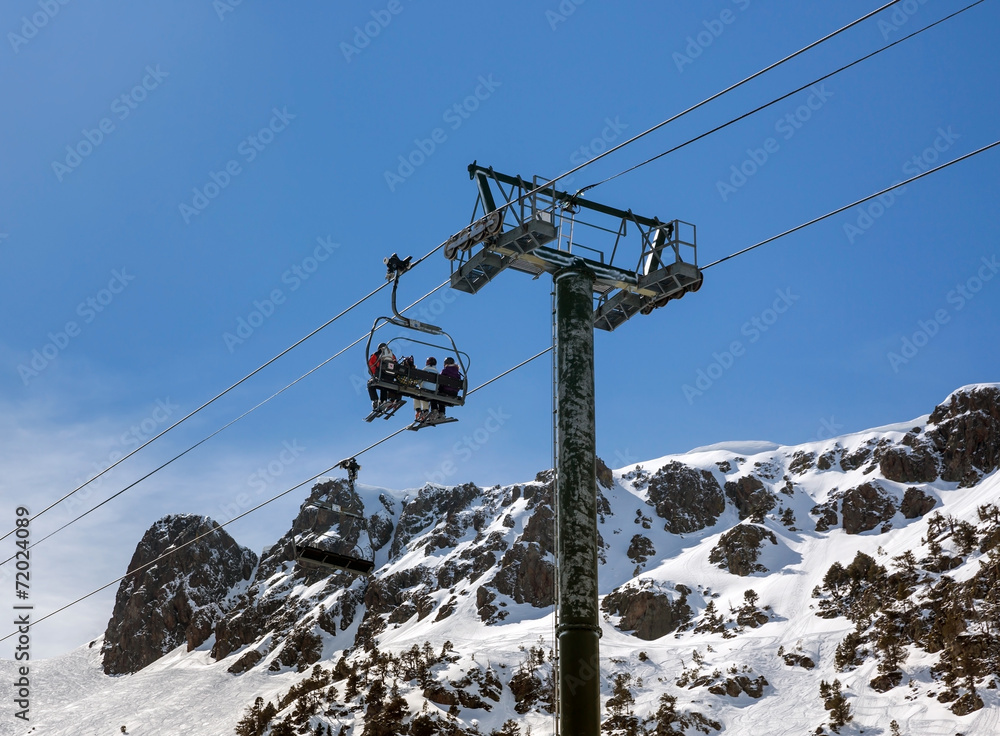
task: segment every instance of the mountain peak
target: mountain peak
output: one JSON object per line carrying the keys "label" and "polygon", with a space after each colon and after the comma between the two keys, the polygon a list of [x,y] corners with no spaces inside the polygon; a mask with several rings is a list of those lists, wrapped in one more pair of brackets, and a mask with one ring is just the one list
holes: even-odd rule
{"label": "mountain peak", "polygon": [[[104,670],[108,674],[124,674],[137,672],[182,643],[186,643],[189,651],[204,643],[212,633],[222,610],[223,603],[238,583],[249,580],[257,563],[257,557],[253,552],[238,545],[228,533],[208,517],[186,514],[164,516],[151,526],[138,544],[128,568],[128,575],[120,584],[113,613],[106,630],[102,649]],[[160,561],[161,556],[185,544],[184,548]]]}

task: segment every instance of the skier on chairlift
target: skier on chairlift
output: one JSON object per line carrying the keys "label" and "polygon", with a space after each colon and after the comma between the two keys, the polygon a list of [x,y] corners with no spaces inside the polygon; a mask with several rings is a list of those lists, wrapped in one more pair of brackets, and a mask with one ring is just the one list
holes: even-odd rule
{"label": "skier on chairlift", "polygon": [[378,349],[368,358],[368,368],[371,375],[368,384],[368,390],[373,410],[388,402],[394,402],[399,400],[399,393],[382,387],[377,391],[373,384],[374,378],[378,375],[380,364],[387,362],[396,362],[396,357],[385,342],[379,344]]}
{"label": "skier on chairlift", "polygon": [[[446,357],[444,361],[444,365],[440,375],[458,380],[462,379],[461,373],[453,357]],[[455,396],[459,393],[457,389],[447,386],[441,386],[439,392],[444,395],[451,396]],[[439,416],[443,418],[445,415],[445,405],[439,402],[438,407]]]}
{"label": "skier on chairlift", "polygon": [[[443,412],[443,405],[436,401],[421,399],[415,399],[414,403],[415,407],[415,422],[424,422],[433,417],[434,413]],[[430,373],[438,373],[436,357],[431,356],[426,359],[423,371]],[[431,391],[435,391],[437,387],[435,382],[429,381],[425,381],[421,383],[421,388]]]}
{"label": "skier on chairlift", "polygon": [[357,462],[355,456],[342,461],[336,466],[347,471],[349,483],[351,484],[352,488],[356,480],[361,467]]}

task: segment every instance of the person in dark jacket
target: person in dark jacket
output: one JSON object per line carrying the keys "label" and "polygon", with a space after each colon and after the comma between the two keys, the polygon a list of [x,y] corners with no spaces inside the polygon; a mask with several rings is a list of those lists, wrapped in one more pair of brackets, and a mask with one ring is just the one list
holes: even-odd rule
{"label": "person in dark jacket", "polygon": [[[444,361],[444,365],[441,371],[441,375],[447,377],[459,380],[463,379],[458,366],[455,362],[454,358],[448,357]],[[442,385],[439,390],[440,394],[448,396],[457,396],[459,392],[457,388]],[[445,415],[445,405],[440,403],[439,408],[441,417]]]}

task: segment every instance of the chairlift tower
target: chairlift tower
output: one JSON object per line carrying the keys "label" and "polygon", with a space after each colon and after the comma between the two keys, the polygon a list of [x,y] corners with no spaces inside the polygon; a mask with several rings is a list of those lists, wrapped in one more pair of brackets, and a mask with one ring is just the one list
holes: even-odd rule
{"label": "chairlift tower", "polygon": [[475,294],[508,268],[537,277],[550,272],[555,286],[556,324],[556,447],[558,621],[557,628],[559,729],[564,736],[600,736],[600,694],[596,458],[594,355],[594,328],[612,331],[637,314],[646,314],[701,287],[703,276],[697,265],[695,225],[678,220],[661,221],[583,199],[551,187],[539,187],[538,176],[528,182],[518,176],[505,175],[472,163],[468,169],[479,190],[471,224],[448,240],[443,251],[452,264],[451,288]]}

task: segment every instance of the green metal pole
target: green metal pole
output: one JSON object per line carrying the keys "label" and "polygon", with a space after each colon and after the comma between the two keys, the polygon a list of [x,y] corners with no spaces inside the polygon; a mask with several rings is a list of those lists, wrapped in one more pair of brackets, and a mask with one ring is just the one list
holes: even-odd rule
{"label": "green metal pole", "polygon": [[580,263],[555,273],[556,297],[558,452],[557,462],[558,496],[559,625],[557,630],[559,645],[559,715],[561,736],[600,736],[600,687],[597,529],[596,438],[594,396],[593,273]]}

